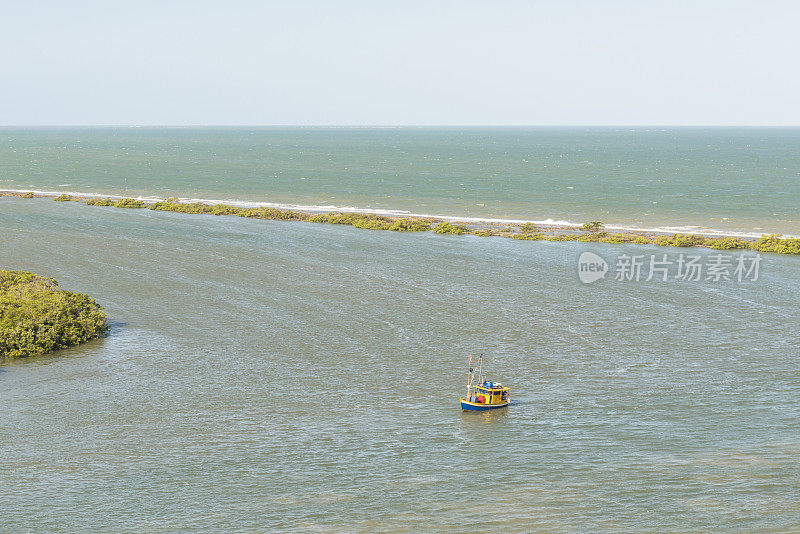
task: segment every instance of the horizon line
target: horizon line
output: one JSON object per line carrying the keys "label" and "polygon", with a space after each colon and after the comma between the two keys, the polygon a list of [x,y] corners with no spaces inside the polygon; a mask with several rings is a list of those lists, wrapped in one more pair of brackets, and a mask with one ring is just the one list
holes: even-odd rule
{"label": "horizon line", "polygon": [[470,124],[218,124],[211,123],[207,124],[0,124],[0,128],[171,128],[175,129],[190,128],[329,128],[334,129],[343,128],[391,128],[395,129],[408,128],[800,128],[800,124],[720,124],[716,123],[680,124],[643,124],[635,123],[627,124],[623,123],[615,124]]}

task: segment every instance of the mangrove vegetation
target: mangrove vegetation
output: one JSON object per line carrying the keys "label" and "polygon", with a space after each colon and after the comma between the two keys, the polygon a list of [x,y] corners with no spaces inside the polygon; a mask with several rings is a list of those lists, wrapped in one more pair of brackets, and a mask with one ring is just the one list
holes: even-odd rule
{"label": "mangrove vegetation", "polygon": [[95,338],[108,330],[107,318],[101,307],[92,299],[84,294],[61,290],[54,279],[42,277],[29,272],[0,270],[0,361],[41,354],[73,346]]}
{"label": "mangrove vegetation", "polygon": [[88,205],[97,206],[111,206],[119,208],[146,208],[147,204],[143,201],[130,198],[124,198],[117,200],[106,198],[100,199],[91,199],[84,202]]}
{"label": "mangrove vegetation", "polygon": [[420,232],[431,231],[436,234],[457,235],[472,235],[482,237],[501,237],[531,241],[568,241],[684,247],[702,247],[718,250],[747,250],[783,254],[800,254],[800,239],[773,234],[751,240],[738,237],[715,237],[687,234],[662,235],[637,231],[623,232],[609,232],[602,221],[590,221],[575,229],[549,229],[545,231],[533,223],[502,227],[471,228],[466,225],[434,218],[412,217],[391,217],[374,214],[333,212],[313,214],[301,211],[268,207],[255,207],[251,208],[200,202],[183,202],[176,198],[148,203],[144,201],[130,198],[115,199],[107,198],[84,199],[64,194],[53,199],[57,201],[84,201],[87,205],[126,208],[147,208],[151,210],[192,214],[227,215],[270,220],[304,221],[314,223],[346,225],[361,229],[407,232]]}

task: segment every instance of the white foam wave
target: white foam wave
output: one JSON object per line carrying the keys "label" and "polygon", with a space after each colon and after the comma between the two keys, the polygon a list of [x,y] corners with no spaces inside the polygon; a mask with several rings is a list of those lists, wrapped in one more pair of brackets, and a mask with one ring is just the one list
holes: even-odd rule
{"label": "white foam wave", "polygon": [[[530,223],[546,227],[568,229],[579,229],[583,224],[565,220],[545,219],[527,219],[480,217],[456,216],[414,212],[410,211],[384,208],[367,208],[352,206],[328,204],[319,205],[280,203],[261,201],[247,201],[235,199],[216,199],[189,197],[170,197],[184,203],[202,202],[209,204],[223,204],[246,208],[268,207],[278,209],[302,211],[310,213],[325,213],[333,211],[347,213],[357,213],[381,215],[391,217],[408,217],[433,218],[451,222],[470,224],[516,225]],[[655,234],[672,234],[676,233],[714,237],[738,237],[750,239],[758,238],[767,232],[753,232],[717,229],[695,226],[670,226],[644,227],[632,225],[605,224],[605,229],[612,231],[625,231]],[[52,196],[67,195],[90,198],[109,198],[113,199],[132,198],[148,203],[166,200],[166,197],[121,195],[115,194],[72,191],[55,191],[24,189],[5,189],[0,191],[15,193],[32,192],[37,195]],[[800,239],[800,235],[790,234],[782,234],[786,237]]]}

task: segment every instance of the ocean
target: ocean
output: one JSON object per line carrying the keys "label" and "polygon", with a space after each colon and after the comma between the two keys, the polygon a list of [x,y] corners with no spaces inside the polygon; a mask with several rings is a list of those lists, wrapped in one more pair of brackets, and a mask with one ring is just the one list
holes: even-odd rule
{"label": "ocean", "polygon": [[[695,255],[708,266],[721,251],[371,231],[344,226],[95,207],[80,203],[0,197],[0,269],[23,269],[58,279],[61,288],[88,293],[104,306],[112,325],[108,336],[62,352],[0,364],[0,531],[7,532],[421,532],[505,531],[576,532],[797,531],[800,527],[800,379],[798,375],[800,258],[761,253],[758,275],[729,280],[665,278],[579,280],[579,257],[589,251],[614,266],[620,258]],[[580,221],[594,219],[646,227],[681,225],[740,231],[798,232],[796,130],[702,130],[154,129],[6,130],[0,152],[1,188],[236,200],[290,205],[337,206],[490,218]],[[511,407],[488,413],[462,413],[468,355],[483,355],[486,375],[511,387]]]}
{"label": "ocean", "polygon": [[360,209],[392,214],[416,214],[470,218],[581,223],[596,219],[613,226],[682,231],[696,230],[753,236],[769,233],[800,235],[800,128],[328,128],[154,128],[0,129],[0,189],[222,200],[317,209]]}

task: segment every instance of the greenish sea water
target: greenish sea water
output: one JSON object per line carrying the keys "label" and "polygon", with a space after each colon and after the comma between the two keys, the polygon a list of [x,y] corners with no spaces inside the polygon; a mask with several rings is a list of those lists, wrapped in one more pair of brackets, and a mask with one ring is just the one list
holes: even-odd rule
{"label": "greenish sea water", "polygon": [[[338,226],[94,207],[39,199],[0,198],[0,266],[55,277],[63,288],[89,293],[104,306],[113,323],[110,336],[77,348],[0,366],[0,532],[468,532],[788,532],[800,530],[800,377],[798,373],[800,266],[797,256],[763,255],[758,281],[600,281],[587,286],[578,280],[577,256],[591,250],[612,263],[616,255],[679,253],[676,249],[379,232]],[[484,353],[490,376],[511,386],[513,406],[495,413],[462,413],[456,400],[464,388],[466,353]],[[147,180],[128,178],[127,189],[156,194],[176,186],[155,164]],[[61,182],[51,157],[40,159],[41,176],[25,183]],[[66,148],[61,168],[101,168],[92,157],[80,166]],[[103,185],[69,174],[76,190],[103,190]],[[140,169],[141,154],[119,159],[114,168]],[[432,194],[408,188],[408,197]],[[769,198],[780,200],[774,181]]]}
{"label": "greenish sea water", "polygon": [[800,128],[251,128],[5,128],[0,131],[0,189],[30,190],[205,199],[311,206],[321,209],[350,208],[447,216],[582,223],[593,219],[625,227],[712,230],[758,235],[773,232],[800,235]]}

